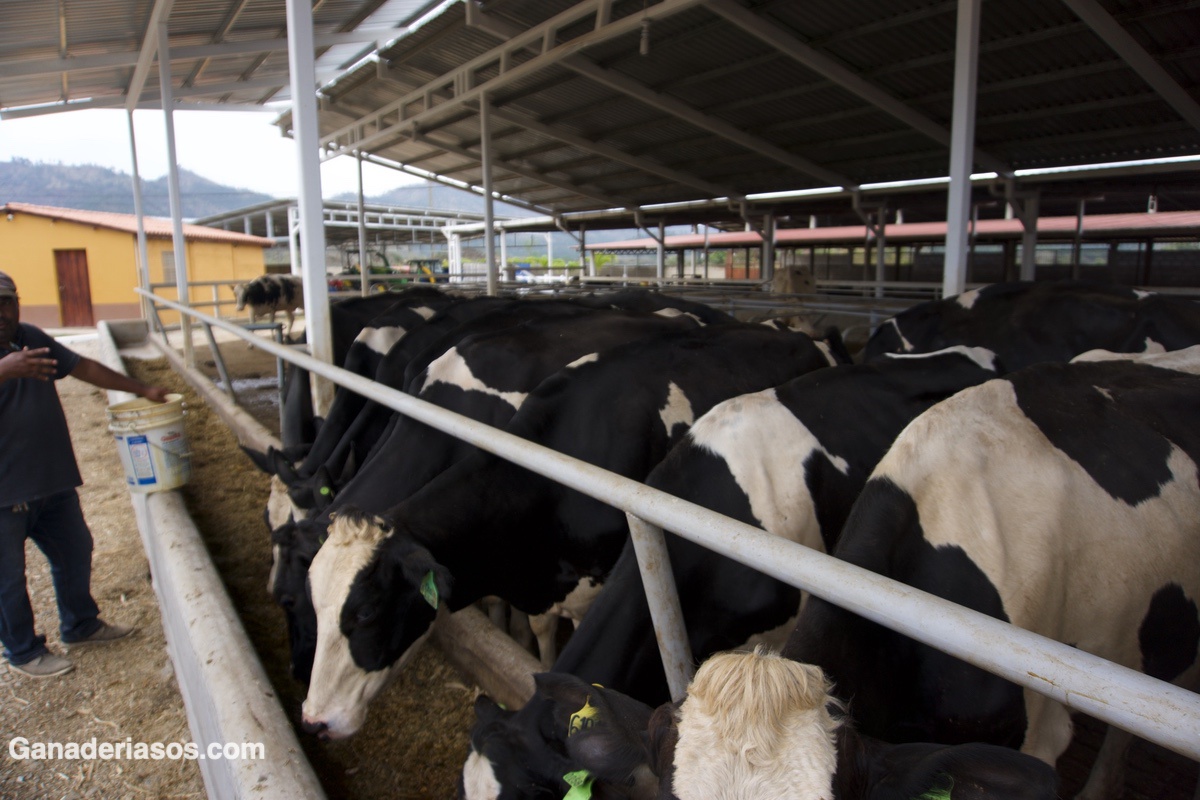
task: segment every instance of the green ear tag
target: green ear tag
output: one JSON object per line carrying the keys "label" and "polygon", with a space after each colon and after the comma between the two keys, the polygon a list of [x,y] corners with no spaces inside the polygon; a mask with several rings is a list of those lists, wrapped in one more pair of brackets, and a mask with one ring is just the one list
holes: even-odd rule
{"label": "green ear tag", "polygon": [[439,597],[432,570],[430,570],[423,578],[420,585],[420,592],[422,596],[431,607],[437,609],[439,605]]}
{"label": "green ear tag", "polygon": [[571,787],[562,800],[590,800],[592,793],[592,787],[594,779],[586,769],[564,774],[563,778]]}
{"label": "green ear tag", "polygon": [[328,496],[332,495],[332,489],[327,486],[322,486],[318,492],[323,496]]}

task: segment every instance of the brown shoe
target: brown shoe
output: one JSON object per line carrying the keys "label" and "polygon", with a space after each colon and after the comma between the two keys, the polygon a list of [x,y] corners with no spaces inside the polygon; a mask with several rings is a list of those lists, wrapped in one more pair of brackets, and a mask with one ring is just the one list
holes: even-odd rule
{"label": "brown shoe", "polygon": [[46,652],[28,662],[18,665],[9,663],[9,669],[30,678],[44,678],[57,676],[65,674],[73,670],[74,666],[68,659],[50,652]]}
{"label": "brown shoe", "polygon": [[101,626],[92,634],[84,639],[73,642],[63,642],[64,646],[69,649],[88,645],[105,644],[125,638],[134,632],[135,628],[130,626],[111,624],[101,621]]}

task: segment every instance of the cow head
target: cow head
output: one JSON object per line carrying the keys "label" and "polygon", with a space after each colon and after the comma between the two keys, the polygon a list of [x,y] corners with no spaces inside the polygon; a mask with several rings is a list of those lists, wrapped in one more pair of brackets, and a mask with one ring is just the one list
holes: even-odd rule
{"label": "cow head", "polygon": [[284,611],[290,646],[290,669],[292,677],[303,682],[309,679],[316,650],[317,620],[307,585],[310,566],[326,535],[326,524],[317,521],[306,520],[287,524],[272,531],[273,551],[275,558],[271,574],[269,590],[274,600]]}
{"label": "cow head", "polygon": [[246,307],[247,297],[247,283],[229,284],[236,301],[236,310],[241,311]]}
{"label": "cow head", "polygon": [[738,786],[752,780],[755,790],[746,795],[768,797],[832,797],[832,780],[837,768],[836,732],[839,722],[828,712],[831,703],[830,686],[820,668],[761,651],[750,653],[721,653],[707,660],[698,670],[679,709],[671,788],[679,800],[698,800],[712,796],[713,786]]}
{"label": "cow head", "polygon": [[553,734],[553,704],[536,693],[522,709],[516,712],[505,710],[486,696],[478,696],[474,706],[476,721],[471,733],[470,749],[461,774],[458,793],[459,800],[517,800],[521,798],[541,798],[558,800],[570,789],[562,777],[575,769],[565,754],[560,735]]}
{"label": "cow head", "polygon": [[459,800],[504,800],[522,798],[560,798],[571,788],[567,779],[590,782],[593,798],[632,798],[650,800],[658,796],[659,781],[651,770],[646,737],[647,725],[652,713],[649,707],[621,693],[600,687],[570,674],[546,673],[534,675],[536,692],[519,712],[504,711],[484,696],[475,701],[476,722],[471,735],[471,749],[463,769]]}
{"label": "cow head", "polygon": [[328,539],[322,544],[309,569],[310,594],[317,619],[317,641],[309,692],[303,704],[304,729],[328,739],[347,737],[358,730],[365,718],[367,704],[378,694],[395,671],[402,667],[429,633],[440,603],[449,597],[452,583],[449,571],[407,533],[393,529],[385,520],[351,511],[339,513],[330,526]]}

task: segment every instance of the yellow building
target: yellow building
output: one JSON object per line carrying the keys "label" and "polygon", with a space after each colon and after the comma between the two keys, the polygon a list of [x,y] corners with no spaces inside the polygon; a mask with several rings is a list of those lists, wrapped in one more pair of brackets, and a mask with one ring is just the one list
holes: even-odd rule
{"label": "yellow building", "polygon": [[[142,315],[137,294],[137,223],[135,215],[60,208],[13,202],[4,206],[0,223],[0,270],[12,276],[20,292],[22,320],[43,327],[91,326],[100,320],[136,318]],[[192,305],[211,312],[214,299],[233,302],[230,284],[250,280],[265,272],[263,250],[273,244],[270,239],[195,225],[184,224],[189,282],[220,282],[212,286],[193,286],[189,292]],[[176,299],[172,226],[170,219],[145,217],[150,283],[170,283],[170,287],[154,288],[164,298]],[[163,322],[169,324],[178,317],[174,313],[163,314]]]}

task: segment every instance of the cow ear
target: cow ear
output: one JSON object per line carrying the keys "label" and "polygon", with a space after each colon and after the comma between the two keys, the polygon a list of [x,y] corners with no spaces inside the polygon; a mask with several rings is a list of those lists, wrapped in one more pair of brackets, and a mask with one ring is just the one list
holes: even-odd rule
{"label": "cow ear", "polygon": [[487,695],[481,694],[476,697],[474,704],[474,708],[477,724],[487,724],[501,720],[516,713],[504,709]]}
{"label": "cow ear", "polygon": [[555,707],[554,717],[557,727],[564,728],[568,734],[582,726],[594,722],[598,703],[590,699],[598,693],[598,689],[582,679],[567,673],[546,673],[534,674],[536,690],[539,694],[551,701]]}
{"label": "cow ear", "polygon": [[647,747],[649,758],[649,766],[652,772],[660,778],[670,780],[673,776],[673,761],[678,738],[677,726],[679,703],[665,703],[654,711],[647,726]]}
{"label": "cow ear", "polygon": [[442,602],[450,597],[453,583],[453,579],[448,569],[436,561],[430,552],[423,547],[415,546],[412,550],[400,558],[400,566],[405,579],[410,585],[418,587],[422,597],[432,607],[436,609]]}
{"label": "cow ear", "polygon": [[290,485],[299,481],[300,477],[286,457],[285,454],[269,446],[267,453],[267,460],[270,466],[270,472],[278,477],[286,483]]}
{"label": "cow ear", "polygon": [[267,453],[263,453],[249,448],[240,444],[241,449],[257,468],[263,472],[269,474],[273,474]]}
{"label": "cow ear", "polygon": [[322,465],[315,473],[313,479],[315,485],[311,492],[314,513],[319,514],[331,505],[336,495],[336,491],[332,477],[326,467]]}

